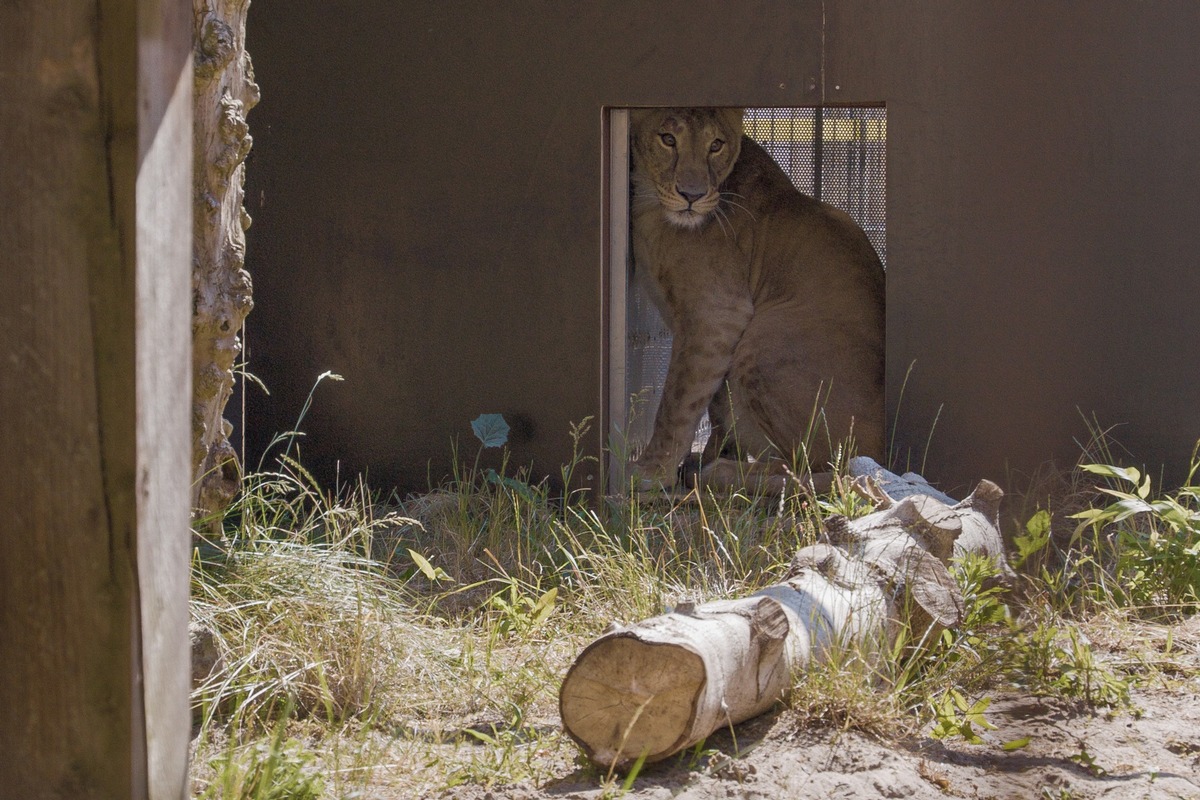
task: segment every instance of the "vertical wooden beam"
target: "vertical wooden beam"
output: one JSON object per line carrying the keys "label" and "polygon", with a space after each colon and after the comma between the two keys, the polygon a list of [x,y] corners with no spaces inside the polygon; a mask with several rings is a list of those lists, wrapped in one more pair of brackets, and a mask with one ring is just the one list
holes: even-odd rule
{"label": "vertical wooden beam", "polygon": [[629,268],[629,109],[607,109],[605,118],[606,160],[604,226],[606,230],[604,285],[602,293],[602,329],[606,331],[605,371],[601,386],[606,387],[606,395],[599,406],[604,410],[600,427],[604,436],[603,445],[607,453],[602,491],[609,493],[623,491],[629,454],[625,445],[629,415],[629,387],[626,373],[627,361],[627,295]]}
{"label": "vertical wooden beam", "polygon": [[0,7],[0,135],[6,152],[0,163],[0,443],[0,549],[0,704],[7,718],[0,730],[0,771],[3,797],[185,798],[188,719],[186,626],[189,474],[190,160],[191,93],[189,5],[178,0],[75,0],[56,4],[7,3]]}
{"label": "vertical wooden beam", "polygon": [[192,267],[192,6],[187,0],[138,0],[139,163],[136,190],[137,261],[135,338],[137,435],[137,574],[141,621],[141,660],[149,798],[183,798],[187,796],[190,666],[187,634],[190,538],[192,362],[191,287]]}

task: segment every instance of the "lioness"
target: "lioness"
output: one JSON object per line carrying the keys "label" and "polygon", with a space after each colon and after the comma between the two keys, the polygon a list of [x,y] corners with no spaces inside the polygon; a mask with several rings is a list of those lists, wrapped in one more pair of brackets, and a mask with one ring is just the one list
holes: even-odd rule
{"label": "lioness", "polygon": [[800,192],[764,149],[743,134],[742,109],[678,108],[631,111],[632,184],[634,189],[632,228],[635,279],[645,288],[673,334],[670,363],[651,439],[635,465],[639,488],[671,487],[706,408],[714,428],[702,460],[701,482],[724,486],[745,472],[730,459],[756,458],[759,478],[748,481],[761,486],[765,459],[802,457],[818,472],[831,460],[831,448],[852,433],[859,452],[880,459],[884,448],[884,271],[864,232],[844,213]]}

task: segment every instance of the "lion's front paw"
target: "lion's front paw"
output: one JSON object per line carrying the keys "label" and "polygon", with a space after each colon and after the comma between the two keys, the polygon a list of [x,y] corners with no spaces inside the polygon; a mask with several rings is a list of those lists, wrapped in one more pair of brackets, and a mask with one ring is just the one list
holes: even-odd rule
{"label": "lion's front paw", "polygon": [[674,490],[677,479],[676,470],[666,468],[656,461],[650,460],[646,461],[641,460],[631,465],[630,478],[630,485],[633,492],[638,493],[668,493]]}

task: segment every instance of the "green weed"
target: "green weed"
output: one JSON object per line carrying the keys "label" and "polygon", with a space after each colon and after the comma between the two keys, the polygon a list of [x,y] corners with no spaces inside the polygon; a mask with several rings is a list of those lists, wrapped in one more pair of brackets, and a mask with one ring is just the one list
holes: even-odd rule
{"label": "green weed", "polygon": [[1092,573],[1096,579],[1086,590],[1091,600],[1099,604],[1110,602],[1119,606],[1138,610],[1143,616],[1158,618],[1181,617],[1200,609],[1200,489],[1192,483],[1200,463],[1194,458],[1186,485],[1172,493],[1155,495],[1151,478],[1133,467],[1092,464],[1083,465],[1083,470],[1110,480],[1110,485],[1098,488],[1112,500],[1104,508],[1089,508],[1072,516],[1080,521],[1074,538],[1097,563]]}
{"label": "green weed", "polygon": [[937,739],[960,737],[971,744],[984,744],[978,731],[993,730],[997,727],[986,719],[985,713],[991,702],[990,698],[984,697],[970,703],[958,689],[950,689],[931,702],[935,722],[930,735]]}
{"label": "green weed", "polygon": [[238,734],[230,736],[224,747],[205,763],[203,776],[199,783],[197,797],[203,800],[315,800],[322,796],[324,785],[315,755],[300,741],[287,737],[287,719],[290,715],[290,709],[285,709],[274,731],[264,738],[251,737],[243,742]]}

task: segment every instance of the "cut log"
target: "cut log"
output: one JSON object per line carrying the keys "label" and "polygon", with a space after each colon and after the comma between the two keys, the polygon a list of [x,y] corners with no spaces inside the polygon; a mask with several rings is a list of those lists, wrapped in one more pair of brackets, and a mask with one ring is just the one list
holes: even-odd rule
{"label": "cut log", "polygon": [[[588,731],[583,737],[573,734],[594,761],[607,765],[646,752],[651,760],[675,753],[727,722],[735,722],[766,710],[781,693],[786,672],[777,666],[788,627],[779,604],[767,598],[753,598],[721,605],[710,604],[698,610],[682,610],[649,620],[634,628],[612,631],[584,650],[564,685],[561,710],[567,731]],[[732,707],[736,718],[728,719]]]}
{"label": "cut log", "polygon": [[[1016,577],[1006,560],[998,522],[999,507],[1004,494],[999,486],[988,480],[981,481],[969,497],[958,503],[926,482],[922,476],[911,472],[896,476],[867,457],[856,457],[849,462],[849,470],[854,479],[853,488],[861,496],[876,504],[877,509],[884,510],[911,498],[912,508],[901,513],[915,512],[918,516],[917,531],[936,527],[935,517],[945,520],[960,531],[953,543],[953,554],[958,557],[970,553],[989,556],[1006,582]],[[856,522],[856,528],[870,523],[865,518]],[[929,498],[939,501],[938,505],[929,505]],[[949,507],[942,511],[937,510],[943,506]]]}
{"label": "cut log", "polygon": [[876,663],[906,634],[912,644],[929,640],[943,628],[959,623],[963,609],[961,594],[946,565],[964,532],[990,525],[999,541],[996,517],[1000,489],[986,480],[962,503],[949,505],[927,494],[915,494],[895,503],[887,494],[881,510],[853,521],[837,516],[827,521],[828,541],[799,550],[783,581],[743,599],[681,605],[669,613],[625,627],[613,626],[581,652],[565,677],[560,693],[560,711],[564,728],[591,760],[602,766],[625,765],[643,757],[651,763],[690,747],[716,730],[762,714],[784,696],[802,669],[843,652]]}

